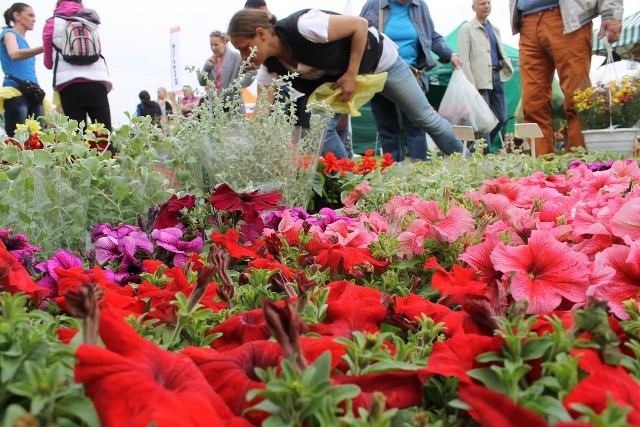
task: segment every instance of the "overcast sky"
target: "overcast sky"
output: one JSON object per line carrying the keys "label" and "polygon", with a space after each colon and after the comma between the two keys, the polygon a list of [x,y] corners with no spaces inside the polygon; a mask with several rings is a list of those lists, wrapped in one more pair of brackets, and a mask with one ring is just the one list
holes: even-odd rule
{"label": "overcast sky", "polygon": [[[114,125],[125,124],[127,120],[124,111],[135,111],[135,107],[139,101],[137,95],[143,89],[148,90],[154,99],[157,86],[164,86],[171,90],[169,29],[176,26],[180,27],[180,59],[182,67],[193,66],[200,68],[211,54],[208,34],[214,30],[226,31],[230,19],[235,12],[243,7],[245,0],[217,0],[213,1],[195,0],[164,1],[136,0],[112,0],[106,1],[84,0],[84,6],[97,10],[102,20],[100,32],[103,49],[113,84],[113,91],[109,94]],[[446,36],[462,22],[474,16],[471,6],[471,0],[427,0],[437,31]],[[346,0],[267,0],[270,10],[280,18],[300,9],[316,7],[345,14]],[[34,8],[37,22],[33,31],[27,33],[27,39],[32,47],[41,45],[42,28],[46,20],[53,12],[55,0],[24,0]],[[501,29],[504,43],[517,48],[518,38],[511,35],[508,13],[508,0],[493,0],[493,10],[490,20]],[[37,58],[37,74],[40,83],[51,97],[52,72],[44,68],[41,54]],[[198,87],[195,74],[182,70],[180,83]],[[351,0],[351,13],[358,15],[365,0]]]}

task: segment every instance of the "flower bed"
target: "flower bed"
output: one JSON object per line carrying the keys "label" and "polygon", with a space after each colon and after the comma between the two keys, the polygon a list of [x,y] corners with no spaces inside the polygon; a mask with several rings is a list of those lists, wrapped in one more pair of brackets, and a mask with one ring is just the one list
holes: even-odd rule
{"label": "flower bed", "polygon": [[423,425],[640,425],[640,314],[638,303],[640,276],[640,167],[633,161],[586,163],[568,155],[543,162],[516,156],[437,160],[433,164],[389,167],[366,156],[358,165],[337,166],[328,158],[320,162],[325,180],[315,191],[345,191],[341,212],[326,207],[313,216],[301,208],[284,208],[278,193],[239,192],[222,183],[209,192],[169,196],[134,222],[102,221],[91,230],[89,254],[59,250],[44,257],[28,236],[0,230],[0,349],[0,417],[2,425],[29,423],[69,425],[247,426],[252,425],[358,426]]}

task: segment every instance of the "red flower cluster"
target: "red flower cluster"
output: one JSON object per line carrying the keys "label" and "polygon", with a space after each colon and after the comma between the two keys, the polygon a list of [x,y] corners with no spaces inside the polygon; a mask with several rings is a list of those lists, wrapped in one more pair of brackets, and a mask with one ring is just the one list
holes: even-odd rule
{"label": "red flower cluster", "polygon": [[324,174],[340,173],[340,175],[345,175],[349,172],[351,173],[365,175],[374,171],[377,169],[385,169],[393,164],[393,160],[390,153],[385,153],[383,156],[383,160],[379,162],[379,160],[373,157],[374,153],[372,149],[368,149],[365,153],[357,162],[344,158],[338,160],[334,153],[330,152],[320,159],[319,163],[323,169]]}

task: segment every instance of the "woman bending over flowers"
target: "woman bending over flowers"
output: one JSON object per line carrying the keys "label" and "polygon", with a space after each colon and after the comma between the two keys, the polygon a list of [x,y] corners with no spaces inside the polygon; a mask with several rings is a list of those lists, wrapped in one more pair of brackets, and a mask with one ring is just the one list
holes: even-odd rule
{"label": "woman bending over flowers", "polygon": [[366,19],[312,9],[298,11],[286,18],[277,21],[260,10],[246,9],[236,13],[230,21],[228,33],[233,46],[240,51],[243,60],[249,57],[253,47],[258,49],[252,60],[253,65],[260,66],[257,77],[260,84],[268,86],[275,77],[294,72],[298,74],[291,83],[295,89],[309,95],[324,82],[335,82],[334,87],[343,89],[342,101],[350,99],[354,93],[356,75],[388,72],[386,83],[380,95],[397,105],[410,119],[431,136],[435,143],[445,154],[462,153],[464,149],[462,142],[456,139],[451,125],[432,109],[410,70],[399,56],[393,43],[372,27],[368,27]]}

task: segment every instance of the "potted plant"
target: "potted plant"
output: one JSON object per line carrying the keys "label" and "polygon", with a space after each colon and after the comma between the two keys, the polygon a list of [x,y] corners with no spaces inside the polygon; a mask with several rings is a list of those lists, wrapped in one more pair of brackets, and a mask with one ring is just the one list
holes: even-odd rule
{"label": "potted plant", "polygon": [[633,126],[640,118],[640,77],[626,76],[619,81],[613,80],[607,83],[599,82],[594,86],[576,90],[574,94],[575,105],[582,124],[586,147],[590,151],[613,151],[631,156],[638,132],[638,128]]}

